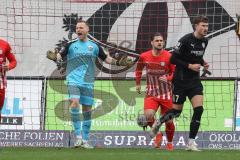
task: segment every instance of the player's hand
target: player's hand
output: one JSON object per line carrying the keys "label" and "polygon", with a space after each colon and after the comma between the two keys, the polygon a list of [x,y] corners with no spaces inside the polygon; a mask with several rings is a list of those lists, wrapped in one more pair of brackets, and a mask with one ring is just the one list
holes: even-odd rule
{"label": "player's hand", "polygon": [[209,64],[208,63],[204,61],[203,68],[204,66],[204,70],[208,70],[209,68]]}
{"label": "player's hand", "polygon": [[161,81],[165,83],[169,82],[168,81],[168,80],[166,75],[162,75],[164,76],[160,76],[159,79]]}
{"label": "player's hand", "polygon": [[201,65],[199,64],[189,64],[188,67],[189,69],[197,72],[200,72],[200,69]]}
{"label": "player's hand", "polygon": [[141,94],[141,85],[136,85],[136,90],[138,94]]}
{"label": "player's hand", "polygon": [[9,65],[5,64],[4,63],[2,67],[3,71],[9,71]]}
{"label": "player's hand", "polygon": [[119,66],[125,66],[130,67],[135,63],[131,60],[133,59],[131,59],[126,56],[125,56],[121,57],[121,58],[117,60],[116,65]]}
{"label": "player's hand", "polygon": [[60,54],[59,54],[57,49],[53,50],[55,51],[49,50],[47,52],[47,58],[56,62],[57,61],[58,62],[62,61],[62,58]]}

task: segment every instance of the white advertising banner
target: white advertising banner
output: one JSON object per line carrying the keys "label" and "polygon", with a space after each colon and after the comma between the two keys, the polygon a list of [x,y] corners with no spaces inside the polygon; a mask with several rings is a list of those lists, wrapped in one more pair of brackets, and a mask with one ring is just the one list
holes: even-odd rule
{"label": "white advertising banner", "polygon": [[5,102],[2,111],[2,117],[1,122],[0,129],[13,129],[32,130],[36,130],[40,129],[40,125],[41,103],[42,81],[40,80],[8,80],[8,85],[6,91]]}

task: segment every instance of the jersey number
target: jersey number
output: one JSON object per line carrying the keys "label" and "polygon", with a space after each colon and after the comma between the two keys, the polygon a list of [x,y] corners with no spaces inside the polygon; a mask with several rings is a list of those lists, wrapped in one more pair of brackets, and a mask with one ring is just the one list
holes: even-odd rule
{"label": "jersey number", "polygon": [[180,95],[173,95],[173,102],[178,102],[179,96]]}

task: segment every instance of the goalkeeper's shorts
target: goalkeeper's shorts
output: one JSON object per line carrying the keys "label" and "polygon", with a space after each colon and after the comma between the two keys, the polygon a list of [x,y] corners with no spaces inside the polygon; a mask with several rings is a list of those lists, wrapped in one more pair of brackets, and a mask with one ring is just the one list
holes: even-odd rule
{"label": "goalkeeper's shorts", "polygon": [[144,110],[150,109],[155,110],[156,113],[159,107],[160,107],[161,111],[161,115],[164,115],[166,111],[172,108],[172,99],[166,100],[161,99],[151,96],[147,96],[146,98],[145,96],[144,103]]}
{"label": "goalkeeper's shorts", "polygon": [[94,94],[93,87],[85,86],[83,85],[81,86],[73,84],[68,84],[68,91],[69,99],[79,99],[79,103],[83,105],[92,106],[94,103]]}

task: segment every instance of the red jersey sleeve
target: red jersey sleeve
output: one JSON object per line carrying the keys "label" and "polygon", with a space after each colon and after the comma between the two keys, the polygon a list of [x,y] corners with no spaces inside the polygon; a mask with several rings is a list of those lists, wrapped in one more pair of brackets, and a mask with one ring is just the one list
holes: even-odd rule
{"label": "red jersey sleeve", "polygon": [[17,63],[16,59],[14,55],[15,54],[10,53],[7,55],[7,59],[9,60],[9,70],[10,70],[16,67]]}
{"label": "red jersey sleeve", "polygon": [[[167,77],[168,82],[169,81],[172,81],[175,68],[175,65],[171,63],[170,62],[168,67],[169,69],[169,73]],[[171,54],[169,53],[170,55],[169,60],[171,58]]]}
{"label": "red jersey sleeve", "polygon": [[140,85],[141,82],[142,72],[145,66],[145,64],[142,56],[140,56],[138,61],[137,62],[135,73],[135,75],[136,85]]}
{"label": "red jersey sleeve", "polygon": [[167,80],[170,81],[172,81],[175,68],[175,65],[174,65],[170,63],[169,66],[169,75],[167,76]]}
{"label": "red jersey sleeve", "polygon": [[9,69],[10,70],[16,67],[17,63],[16,59],[14,55],[11,51],[11,47],[8,45],[7,51],[6,55],[5,55],[9,62],[9,67],[8,65]]}

